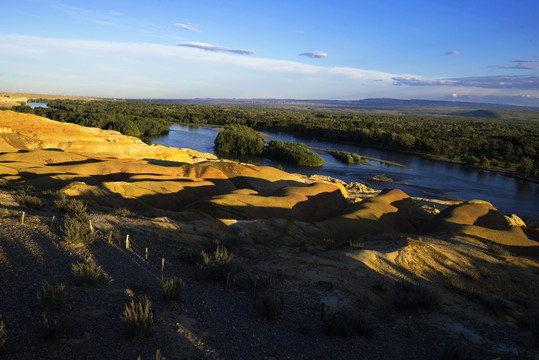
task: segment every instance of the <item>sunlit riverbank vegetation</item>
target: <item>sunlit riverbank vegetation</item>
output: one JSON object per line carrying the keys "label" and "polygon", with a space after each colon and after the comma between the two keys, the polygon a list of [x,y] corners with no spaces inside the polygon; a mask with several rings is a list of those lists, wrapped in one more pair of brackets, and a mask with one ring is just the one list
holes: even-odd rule
{"label": "sunlit riverbank vegetation", "polygon": [[193,104],[163,103],[140,101],[92,101],[48,100],[49,108],[31,108],[27,106],[17,106],[13,110],[33,113],[56,120],[72,122],[82,125],[117,130],[125,134],[147,138],[167,132],[169,123],[226,125],[239,124],[258,129],[267,129],[286,132],[301,136],[345,142],[365,146],[423,154],[441,159],[459,161],[479,167],[517,170],[520,175],[529,179],[539,179],[539,123],[522,121],[520,112],[513,122],[505,109],[503,120],[497,118],[450,116],[430,116],[394,115],[298,110],[293,110]]}

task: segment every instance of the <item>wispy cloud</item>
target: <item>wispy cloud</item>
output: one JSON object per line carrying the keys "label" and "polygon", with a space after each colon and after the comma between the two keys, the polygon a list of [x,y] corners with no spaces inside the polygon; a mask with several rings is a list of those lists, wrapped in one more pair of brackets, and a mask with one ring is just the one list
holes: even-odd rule
{"label": "wispy cloud", "polygon": [[251,55],[255,54],[255,51],[242,49],[238,49],[214,45],[200,42],[193,42],[187,41],[189,42],[182,42],[175,44],[178,46],[188,47],[214,52],[220,52],[237,54],[246,55]]}
{"label": "wispy cloud", "polygon": [[305,56],[307,57],[319,59],[320,58],[325,58],[329,55],[328,54],[327,52],[319,51],[314,51],[310,52],[300,53],[299,56]]}
{"label": "wispy cloud", "polygon": [[194,27],[197,25],[192,25],[180,23],[174,23],[174,25],[179,27],[188,31],[199,32],[200,32],[200,30]]}
{"label": "wispy cloud", "polygon": [[462,52],[458,50],[454,50],[452,51],[446,52],[445,55],[460,55],[461,53]]}
{"label": "wispy cloud", "polygon": [[511,61],[516,65],[491,65],[490,67],[494,68],[507,69],[512,69],[533,70],[539,70],[539,65],[536,65],[536,63],[539,63],[539,60],[535,60],[535,59],[539,59],[539,57],[535,56],[531,59],[523,59]]}
{"label": "wispy cloud", "polygon": [[61,3],[51,3],[51,7],[63,13],[71,18],[84,24],[91,23],[136,31],[153,34],[155,32],[161,32],[165,27],[141,20],[127,17],[122,13],[112,10],[108,10],[101,12]]}
{"label": "wispy cloud", "polygon": [[423,79],[412,77],[393,77],[394,85],[423,86],[444,86],[467,87],[472,87],[492,89],[510,89],[533,90],[539,90],[539,76],[476,76],[478,77],[473,77],[446,79]]}

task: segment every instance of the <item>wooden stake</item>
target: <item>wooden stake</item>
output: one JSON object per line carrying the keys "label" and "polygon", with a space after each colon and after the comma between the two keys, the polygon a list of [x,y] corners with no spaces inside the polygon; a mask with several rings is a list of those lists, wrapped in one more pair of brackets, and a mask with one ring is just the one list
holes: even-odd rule
{"label": "wooden stake", "polygon": [[145,248],[145,260],[148,260],[148,248]]}
{"label": "wooden stake", "polygon": [[162,274],[164,271],[165,260],[166,259],[162,258],[161,271]]}
{"label": "wooden stake", "polygon": [[130,245],[129,238],[129,234],[127,234],[126,239],[126,249],[129,249]]}
{"label": "wooden stake", "polygon": [[55,216],[53,216],[51,222],[51,226],[54,224]]}
{"label": "wooden stake", "polygon": [[21,219],[21,225],[24,225],[25,213],[24,211],[23,211]]}
{"label": "wooden stake", "polygon": [[93,233],[94,231],[93,225],[92,224],[92,220],[89,220],[89,224],[90,232]]}
{"label": "wooden stake", "polygon": [[108,242],[111,243],[112,243],[112,232],[113,234],[112,229],[109,234]]}

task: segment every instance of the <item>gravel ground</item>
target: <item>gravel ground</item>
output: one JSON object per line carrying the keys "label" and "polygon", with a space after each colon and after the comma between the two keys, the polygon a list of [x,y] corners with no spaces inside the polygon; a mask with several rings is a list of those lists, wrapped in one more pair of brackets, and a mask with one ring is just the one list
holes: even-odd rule
{"label": "gravel ground", "polygon": [[[117,238],[112,245],[107,242],[107,234],[98,231],[98,239],[91,248],[75,247],[63,243],[60,220],[51,225],[51,213],[38,212],[27,215],[23,226],[20,221],[20,213],[11,211],[14,215],[0,219],[0,313],[5,320],[8,337],[6,345],[0,349],[0,355],[7,359],[138,359],[153,359],[158,348],[167,359],[402,359],[438,359],[445,340],[445,334],[432,324],[446,321],[444,315],[427,313],[382,316],[375,322],[375,335],[369,339],[358,336],[347,338],[330,338],[321,333],[319,300],[324,294],[331,295],[332,291],[313,283],[297,281],[293,274],[284,278],[269,274],[275,293],[283,295],[284,309],[279,320],[272,323],[255,318],[253,291],[241,291],[222,284],[194,280],[194,266],[179,262],[166,265],[165,276],[180,276],[186,284],[181,303],[163,303],[161,299],[161,273],[159,255],[152,255],[147,262],[138,248],[126,250]],[[145,338],[131,339],[126,336],[119,316],[134,295],[126,290],[131,287],[140,288],[151,299],[154,319],[151,336]],[[65,284],[65,307],[56,313],[40,307],[36,295],[43,279],[54,284]],[[71,264],[90,258],[104,268],[105,274],[96,287],[78,286],[75,278],[71,273]],[[475,349],[477,359],[495,359],[492,344],[502,338],[506,342],[517,341],[511,331],[481,325],[483,339],[493,338]],[[50,319],[67,319],[71,325],[68,336],[57,339],[43,339],[40,328],[44,313]],[[131,223],[136,225],[138,219],[130,219]]]}

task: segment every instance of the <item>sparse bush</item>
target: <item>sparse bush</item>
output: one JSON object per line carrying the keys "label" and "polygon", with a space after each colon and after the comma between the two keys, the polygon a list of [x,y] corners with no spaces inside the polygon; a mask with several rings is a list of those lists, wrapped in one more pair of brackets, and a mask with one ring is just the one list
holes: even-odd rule
{"label": "sparse bush", "polygon": [[102,273],[102,267],[97,265],[94,260],[87,260],[89,261],[78,263],[72,264],[72,270],[73,274],[77,277],[81,284],[93,286],[97,284],[97,282],[100,277]]}
{"label": "sparse bush", "polygon": [[323,333],[329,336],[345,337],[349,337],[356,334],[369,338],[373,335],[374,329],[373,325],[364,317],[364,315],[357,311],[347,310],[342,310],[336,313],[329,314],[324,318],[322,326],[323,326]]}
{"label": "sparse bush", "polygon": [[151,302],[146,295],[136,300],[132,300],[129,306],[125,304],[125,309],[121,317],[121,322],[125,325],[127,333],[132,337],[139,336],[146,336],[149,334],[153,321],[153,315],[151,307]]}
{"label": "sparse bush", "polygon": [[23,193],[16,194],[15,199],[20,206],[24,207],[38,210],[42,208],[43,204],[41,200],[37,197],[23,192]]}
{"label": "sparse bush", "polygon": [[433,310],[438,308],[440,303],[439,296],[434,292],[425,286],[403,281],[398,283],[397,290],[394,295],[392,301],[395,308],[401,311],[411,311],[420,309],[429,310]]}
{"label": "sparse bush", "polygon": [[463,280],[459,275],[449,275],[444,278],[445,285],[448,289],[452,290],[465,291],[467,287],[465,282]]}
{"label": "sparse bush", "polygon": [[146,294],[147,290],[148,290],[148,286],[138,283],[131,283],[133,284],[129,284],[126,290],[126,293],[130,296],[137,296],[141,295]]}
{"label": "sparse bush", "polygon": [[480,276],[481,275],[479,271],[476,268],[472,267],[470,268],[466,268],[460,271],[463,277],[470,281],[477,280]]}
{"label": "sparse bush", "polygon": [[126,208],[117,208],[119,209],[115,209],[112,214],[115,216],[128,217],[135,217],[136,215],[136,213]]}
{"label": "sparse bush", "polygon": [[184,289],[185,285],[182,279],[177,277],[172,278],[167,278],[162,281],[163,301],[168,302],[179,302],[181,298],[182,293]]}
{"label": "sparse bush", "polygon": [[11,217],[11,214],[9,210],[9,209],[2,208],[1,210],[0,208],[0,219],[9,217],[10,215]]}
{"label": "sparse bush", "polygon": [[[57,199],[54,200],[53,205],[59,210],[65,213],[70,214],[81,214],[85,213],[87,209],[87,205],[81,200],[76,199],[72,198],[66,198],[65,195],[63,196],[60,195]],[[58,193],[63,194],[64,193]]]}
{"label": "sparse bush", "polygon": [[42,306],[54,311],[57,311],[63,308],[64,304],[64,296],[65,284],[59,284],[55,287],[46,281],[43,281],[40,288],[37,293],[37,298],[41,305]]}
{"label": "sparse bush", "polygon": [[469,360],[474,359],[472,352],[468,345],[461,339],[457,341],[451,341],[446,343],[442,352],[440,356],[440,360]]}
{"label": "sparse bush", "polygon": [[[161,350],[157,350],[155,356],[155,360],[166,360],[164,356],[163,357],[160,351]],[[136,359],[138,360],[142,360],[142,359],[140,356]]]}
{"label": "sparse bush", "polygon": [[64,234],[64,240],[69,243],[76,244],[81,244],[86,246],[90,246],[95,240],[95,234],[91,230],[89,226],[89,217],[84,213],[78,214],[72,216],[68,214],[65,215],[64,226],[63,230]]}
{"label": "sparse bush", "polygon": [[[5,327],[5,323],[3,320],[0,320],[0,348],[4,346],[6,342],[7,338],[6,330]],[[1,319],[1,316],[0,318]]]}
{"label": "sparse bush", "polygon": [[510,251],[506,249],[503,245],[494,243],[488,243],[488,250],[492,253],[499,256],[509,256],[511,255]]}
{"label": "sparse bush", "polygon": [[254,288],[256,283],[257,291],[264,291],[268,289],[270,282],[268,278],[263,276],[257,276],[250,273],[244,272],[236,274],[232,280],[234,286],[242,290],[249,290]]}
{"label": "sparse bush", "polygon": [[532,313],[530,314],[526,314],[518,320],[518,326],[524,330],[532,331],[531,332],[537,342],[539,342],[539,313]]}
{"label": "sparse bush", "polygon": [[203,251],[201,252],[202,258],[202,262],[197,265],[197,275],[200,279],[209,280],[225,283],[229,274],[234,270],[233,255],[229,253],[225,246],[222,245],[217,247],[212,257]]}
{"label": "sparse bush", "polygon": [[264,294],[256,299],[254,305],[255,311],[258,318],[270,321],[274,321],[278,319],[282,311],[282,298],[279,297],[273,294]]}
{"label": "sparse bush", "polygon": [[200,250],[198,250],[191,248],[185,248],[180,251],[179,250],[178,256],[180,261],[193,265],[196,265],[202,262],[204,259],[202,255]]}
{"label": "sparse bush", "polygon": [[42,338],[46,340],[52,339],[56,339],[61,338],[67,336],[71,333],[72,328],[72,324],[67,318],[63,317],[54,317],[51,321],[44,312],[42,315],[42,321],[40,325],[40,333]]}

